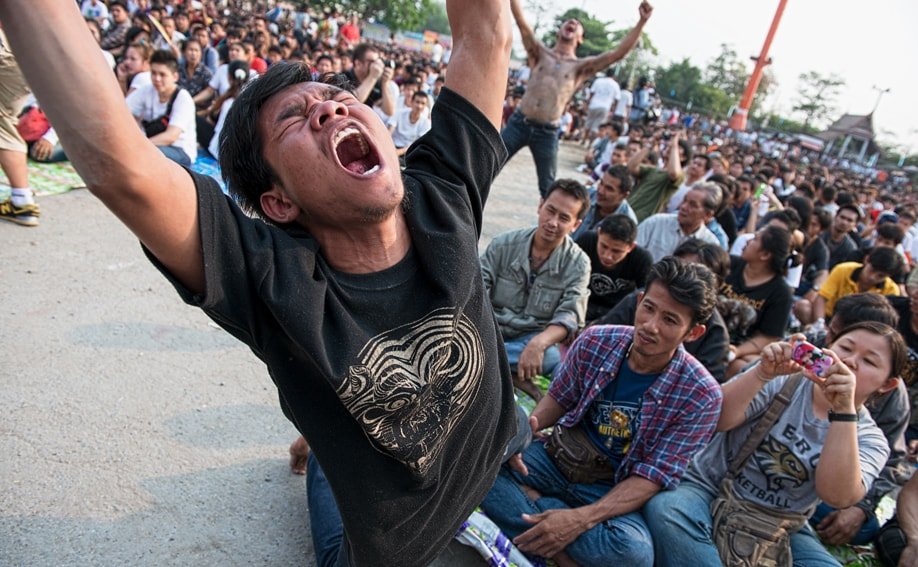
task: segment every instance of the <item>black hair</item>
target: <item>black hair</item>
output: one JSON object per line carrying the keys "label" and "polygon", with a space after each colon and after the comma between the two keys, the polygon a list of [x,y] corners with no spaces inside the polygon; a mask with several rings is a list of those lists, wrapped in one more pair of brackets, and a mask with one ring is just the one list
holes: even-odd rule
{"label": "black hair", "polygon": [[797,195],[799,196],[790,196],[787,201],[787,207],[796,211],[799,217],[799,222],[797,228],[804,227],[808,227],[811,216],[813,212],[813,204],[811,200],[805,197]]}
{"label": "black hair", "polygon": [[890,303],[885,296],[875,293],[867,292],[847,295],[840,298],[834,306],[832,316],[833,320],[837,319],[840,325],[844,327],[859,321],[876,321],[894,327],[898,325],[899,317],[897,312]]}
{"label": "black hair", "polygon": [[692,237],[682,242],[673,252],[673,257],[682,258],[688,255],[695,255],[699,257],[700,262],[709,268],[717,279],[717,288],[719,289],[722,283],[729,273],[730,265],[730,258],[726,251],[718,245],[706,242],[698,238]]}
{"label": "black hair", "polygon": [[150,65],[156,64],[163,65],[169,68],[173,72],[178,73],[179,69],[178,61],[175,55],[169,50],[157,50],[150,56]]}
{"label": "black hair", "polygon": [[577,219],[582,220],[586,215],[590,206],[590,199],[589,194],[585,187],[578,181],[571,179],[556,179],[548,189],[545,196],[546,200],[554,191],[560,191],[573,197],[579,201],[581,206],[577,214]]}
{"label": "black hair", "polygon": [[854,212],[856,216],[858,221],[860,221],[863,215],[860,207],[853,202],[850,203],[840,204],[837,212],[836,213],[836,217],[842,210],[848,210]]}
{"label": "black hair", "polygon": [[624,214],[611,214],[602,219],[598,226],[598,232],[606,235],[615,240],[630,244],[635,242],[637,235],[637,224],[628,216]]}
{"label": "black hair", "polygon": [[843,206],[853,204],[855,203],[855,197],[853,193],[846,191],[837,191],[835,198],[835,202],[840,208]]}
{"label": "black hair", "polygon": [[820,208],[816,208],[813,213],[813,216],[815,216],[819,222],[821,231],[829,229],[832,223],[833,216],[830,212],[824,209]]}
{"label": "black hair", "polygon": [[900,254],[894,248],[886,247],[874,247],[867,256],[864,261],[865,264],[869,264],[873,269],[887,274],[893,278],[897,278],[901,273],[904,267],[904,262]]}
{"label": "black hair", "polygon": [[680,163],[682,166],[686,166],[693,158],[693,152],[690,144],[687,140],[679,139],[678,143],[683,152],[683,158]]}
{"label": "black hair", "polygon": [[897,245],[902,243],[905,236],[905,232],[903,228],[897,224],[889,222],[885,222],[876,227],[877,236],[892,241]]}
{"label": "black hair", "polygon": [[699,153],[697,153],[691,158],[694,159],[700,159],[704,160],[705,164],[705,170],[707,171],[711,166],[711,159],[708,155]]}
{"label": "black hair", "polygon": [[763,251],[770,253],[769,267],[772,272],[782,276],[786,274],[787,266],[787,260],[790,254],[791,248],[791,232],[783,227],[775,225],[766,225],[761,230],[760,244]]}
{"label": "black hair", "polygon": [[[266,219],[260,203],[260,196],[271,189],[273,183],[278,182],[278,177],[263,157],[262,139],[258,124],[260,110],[271,97],[292,85],[312,81],[311,67],[303,63],[279,62],[269,68],[267,72],[249,83],[236,99],[227,115],[225,124],[220,136],[220,166],[229,191],[243,209]],[[348,82],[344,76],[328,73],[319,81],[347,91]]]}
{"label": "black hair", "polygon": [[706,266],[694,263],[684,262],[672,256],[667,256],[654,264],[649,273],[645,289],[649,291],[652,285],[656,283],[665,287],[674,300],[681,304],[689,307],[692,311],[692,325],[702,324],[709,319],[715,307],[717,287],[714,275]]}
{"label": "black hair", "polygon": [[626,166],[620,164],[618,165],[611,166],[604,169],[603,173],[619,180],[620,184],[620,191],[626,196],[629,194],[633,187],[634,182],[632,177]]}

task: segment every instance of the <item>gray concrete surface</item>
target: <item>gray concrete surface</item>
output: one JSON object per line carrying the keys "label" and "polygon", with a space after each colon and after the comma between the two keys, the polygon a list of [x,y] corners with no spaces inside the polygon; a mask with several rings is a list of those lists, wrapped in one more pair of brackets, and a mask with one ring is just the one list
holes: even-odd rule
{"label": "gray concrete surface", "polygon": [[[198,311],[185,306],[144,257],[135,239],[88,191],[41,198],[42,226],[30,229],[0,222],[0,352],[3,356],[0,393],[0,566],[314,565],[303,478],[289,474],[286,448],[297,433],[278,409],[276,392],[260,361]],[[486,213],[482,244],[501,231],[533,224],[537,200],[535,169],[527,149],[511,160],[496,182]],[[581,148],[562,144],[558,175],[573,176]],[[479,563],[460,545],[439,559],[437,565],[468,565]]]}

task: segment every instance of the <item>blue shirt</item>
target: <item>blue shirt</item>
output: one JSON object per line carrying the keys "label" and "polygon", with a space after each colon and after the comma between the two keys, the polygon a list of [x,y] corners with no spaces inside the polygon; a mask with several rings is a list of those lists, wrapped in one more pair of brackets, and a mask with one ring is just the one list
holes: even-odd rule
{"label": "blue shirt", "polygon": [[[670,362],[641,397],[639,425],[630,447],[616,471],[615,484],[632,475],[648,479],[666,489],[676,488],[692,456],[706,445],[713,436],[722,405],[721,388],[707,370],[680,345]],[[566,412],[557,423],[565,427],[572,427],[583,420],[592,403],[608,384],[620,378],[622,363],[631,345],[634,329],[626,326],[594,326],[586,329],[573,344],[567,355],[555,372],[548,393]]]}
{"label": "blue shirt", "polygon": [[635,372],[626,359],[620,367],[618,379],[608,384],[590,406],[583,422],[585,430],[592,441],[608,456],[613,468],[617,468],[623,458],[630,449],[631,443],[639,428],[641,399],[644,393],[659,376],[659,373],[644,374]]}

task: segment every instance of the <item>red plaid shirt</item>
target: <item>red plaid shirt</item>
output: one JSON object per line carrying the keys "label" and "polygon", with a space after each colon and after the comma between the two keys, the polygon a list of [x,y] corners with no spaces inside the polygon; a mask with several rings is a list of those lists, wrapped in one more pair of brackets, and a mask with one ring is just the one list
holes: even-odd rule
{"label": "red plaid shirt", "polygon": [[[719,385],[705,368],[680,345],[673,358],[657,379],[643,395],[640,412],[641,418],[637,434],[616,472],[616,483],[632,475],[640,476],[658,484],[665,489],[675,489],[695,453],[707,445],[714,433],[722,405],[722,393]],[[548,394],[567,411],[557,424],[570,427],[580,422],[593,401],[607,385],[617,379],[619,369],[632,342],[634,327],[616,326],[589,327],[574,343],[555,373]]]}

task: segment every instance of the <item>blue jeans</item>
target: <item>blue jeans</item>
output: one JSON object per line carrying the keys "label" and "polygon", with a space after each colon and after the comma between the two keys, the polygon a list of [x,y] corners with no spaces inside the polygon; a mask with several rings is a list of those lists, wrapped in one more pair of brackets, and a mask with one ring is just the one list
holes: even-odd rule
{"label": "blue jeans", "polygon": [[[873,541],[880,529],[879,523],[875,516],[871,516],[862,526],[850,543],[854,545],[867,545]],[[809,521],[810,525],[815,529],[818,525],[825,517],[836,509],[824,503],[820,503]]]}
{"label": "blue jeans", "polygon": [[540,196],[544,199],[556,175],[558,146],[558,133],[559,129],[557,125],[538,123],[528,120],[519,110],[515,110],[501,132],[501,136],[508,150],[508,160],[524,146],[529,146],[536,166]]}
{"label": "blue jeans", "polygon": [[[602,498],[612,487],[606,484],[572,484],[557,469],[546,452],[542,442],[533,442],[522,455],[529,472],[528,476],[524,476],[506,466],[502,468],[493,486],[480,506],[511,540],[533,526],[521,518],[521,513],[536,514],[554,509],[566,509],[588,505]],[[603,522],[583,533],[565,548],[568,555],[581,566],[604,566],[620,564],[636,567],[653,565],[653,547],[648,529],[639,512],[632,512]],[[542,495],[534,503],[520,488],[521,483],[533,488]]]}
{"label": "blue jeans", "polygon": [[[509,364],[514,374],[517,370],[517,366],[522,352],[528,344],[538,333],[533,333],[512,339],[505,339],[504,342]],[[542,370],[541,374],[547,376],[551,374],[561,361],[560,349],[557,345],[553,345],[545,350],[543,355]]]}
{"label": "blue jeans", "polygon": [[[675,490],[659,492],[643,508],[643,516],[652,535],[658,567],[695,567],[718,566],[722,564],[717,550],[712,539],[712,521],[710,505],[715,496],[704,487],[689,481],[683,481]],[[840,563],[831,556],[808,526],[791,535],[790,542],[794,567],[840,567]]]}
{"label": "blue jeans", "polygon": [[343,539],[343,525],[337,505],[326,477],[314,455],[310,452],[307,462],[307,473],[306,480],[311,534],[318,567],[343,567],[349,565],[347,558],[346,548],[342,547]]}
{"label": "blue jeans", "polygon": [[157,146],[158,149],[169,159],[179,164],[187,167],[191,167],[191,160],[185,151],[175,146]]}

